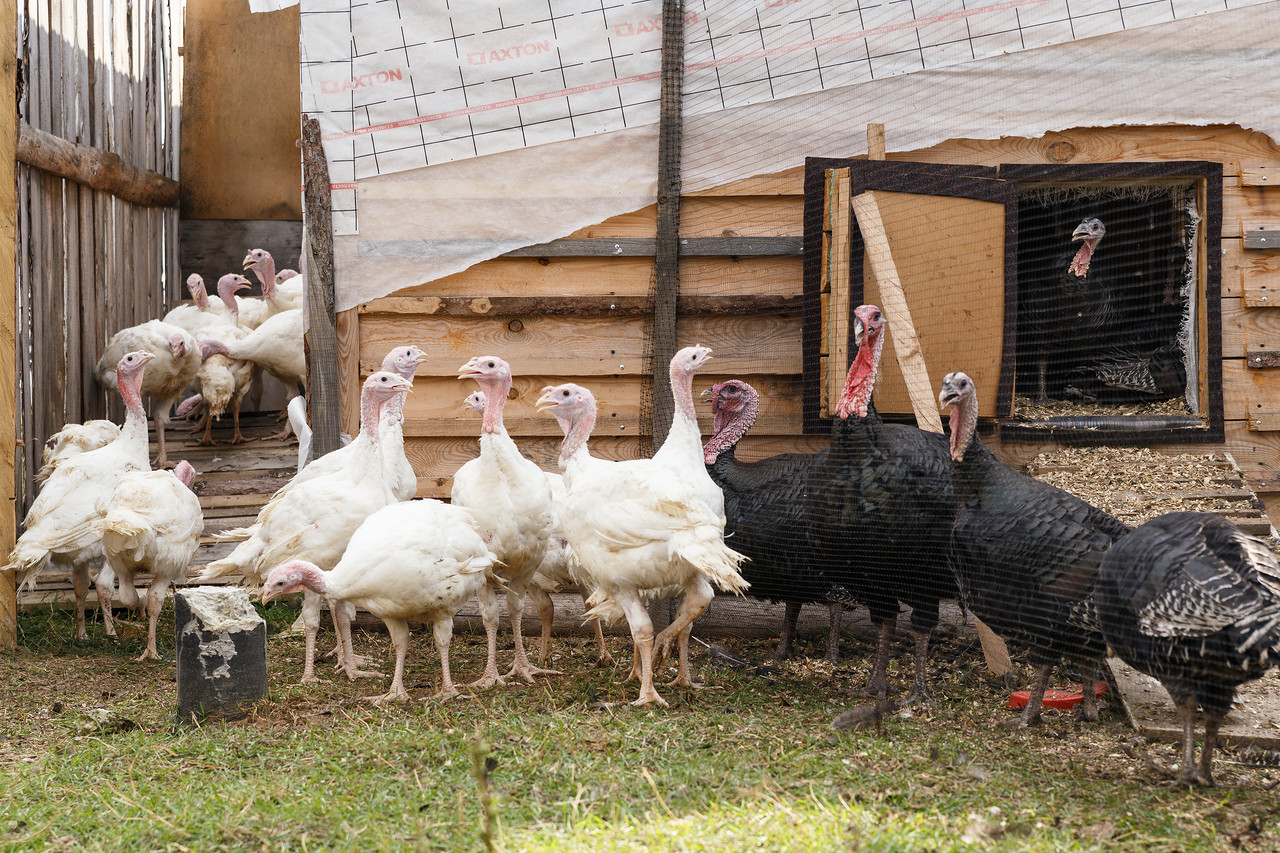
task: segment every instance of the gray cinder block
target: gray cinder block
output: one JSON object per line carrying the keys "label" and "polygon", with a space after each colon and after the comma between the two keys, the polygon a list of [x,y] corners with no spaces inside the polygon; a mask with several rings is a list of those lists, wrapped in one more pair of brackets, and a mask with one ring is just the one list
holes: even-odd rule
{"label": "gray cinder block", "polygon": [[178,716],[180,722],[239,719],[247,715],[244,706],[267,695],[266,642],[266,623],[252,606],[247,591],[241,588],[205,586],[176,590],[175,598]]}

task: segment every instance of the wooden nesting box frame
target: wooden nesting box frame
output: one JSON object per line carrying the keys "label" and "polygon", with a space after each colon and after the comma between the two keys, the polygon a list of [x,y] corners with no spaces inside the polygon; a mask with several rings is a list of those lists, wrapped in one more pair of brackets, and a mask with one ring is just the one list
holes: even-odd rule
{"label": "wooden nesting box frame", "polygon": [[[1093,185],[1194,181],[1201,218],[1197,250],[1198,382],[1201,393],[1202,424],[1190,428],[1159,416],[1135,417],[1132,427],[1085,427],[1073,425],[1022,425],[1016,420],[1001,420],[1000,438],[1005,442],[1142,445],[1224,441],[1221,291],[1222,163],[1201,161],[1127,162],[1071,165],[1007,164],[991,167],[810,157],[805,166],[804,360],[804,432],[818,435],[830,430],[830,408],[838,397],[853,348],[851,311],[864,300],[866,249],[849,207],[851,198],[870,190],[925,196],[962,198],[1005,205],[1003,317],[992,325],[1001,342],[997,377],[982,384],[996,388],[982,415],[1004,419],[1012,415],[1017,345],[1018,182]],[[952,366],[931,362],[935,383]],[[907,414],[908,408],[880,405],[883,415]],[[936,292],[915,294],[916,304],[938,296]],[[994,353],[975,357],[981,365],[992,361]],[[983,287],[979,280],[968,282],[969,287]],[[929,331],[921,331],[927,348]]]}

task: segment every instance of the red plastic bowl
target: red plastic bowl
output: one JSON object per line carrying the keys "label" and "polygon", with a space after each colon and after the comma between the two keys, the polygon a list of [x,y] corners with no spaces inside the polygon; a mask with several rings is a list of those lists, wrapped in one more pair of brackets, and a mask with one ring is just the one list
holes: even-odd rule
{"label": "red plastic bowl", "polygon": [[[1075,690],[1046,690],[1042,702],[1042,707],[1061,708],[1072,708],[1079,704],[1083,698],[1081,689]],[[1024,709],[1029,700],[1029,691],[1014,692],[1009,698],[1007,707],[1013,709]],[[1095,697],[1100,697],[1107,691],[1107,685],[1105,681],[1097,681],[1094,686]]]}

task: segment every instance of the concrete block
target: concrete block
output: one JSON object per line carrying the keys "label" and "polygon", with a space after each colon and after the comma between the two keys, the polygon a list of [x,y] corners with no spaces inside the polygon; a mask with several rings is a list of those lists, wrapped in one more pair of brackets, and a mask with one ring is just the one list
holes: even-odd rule
{"label": "concrete block", "polygon": [[176,590],[175,597],[176,647],[179,722],[240,719],[246,715],[245,706],[267,695],[266,642],[266,623],[252,606],[248,593],[243,588],[203,586]]}

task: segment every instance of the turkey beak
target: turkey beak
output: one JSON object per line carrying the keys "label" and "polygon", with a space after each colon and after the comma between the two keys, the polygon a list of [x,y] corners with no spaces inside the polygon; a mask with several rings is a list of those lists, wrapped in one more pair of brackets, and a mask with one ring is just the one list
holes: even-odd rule
{"label": "turkey beak", "polygon": [[233,294],[236,292],[243,290],[251,289],[252,285],[246,280],[237,283],[232,289]]}
{"label": "turkey beak", "polygon": [[854,322],[854,341],[856,346],[861,347],[865,337],[865,328],[860,318],[855,317]]}
{"label": "turkey beak", "polygon": [[457,378],[462,379],[475,378],[483,374],[475,365],[474,367],[472,362],[468,362],[459,368]]}
{"label": "turkey beak", "polygon": [[414,362],[415,366],[426,362],[429,358],[428,354],[420,348],[414,346]]}
{"label": "turkey beak", "polygon": [[950,383],[944,382],[939,394],[939,404],[941,409],[945,410],[949,408],[958,396],[955,390]]}
{"label": "turkey beak", "polygon": [[142,360],[144,364],[156,358],[156,354],[148,351],[143,351]]}
{"label": "turkey beak", "polygon": [[253,266],[254,262],[253,258],[251,254],[247,254],[242,262],[242,270],[245,270],[249,269]]}
{"label": "turkey beak", "polygon": [[537,401],[534,409],[538,412],[542,412],[554,408],[558,404],[552,389],[547,389]]}
{"label": "turkey beak", "polygon": [[1072,242],[1083,240],[1090,236],[1090,231],[1086,223],[1082,222],[1072,233]]}

